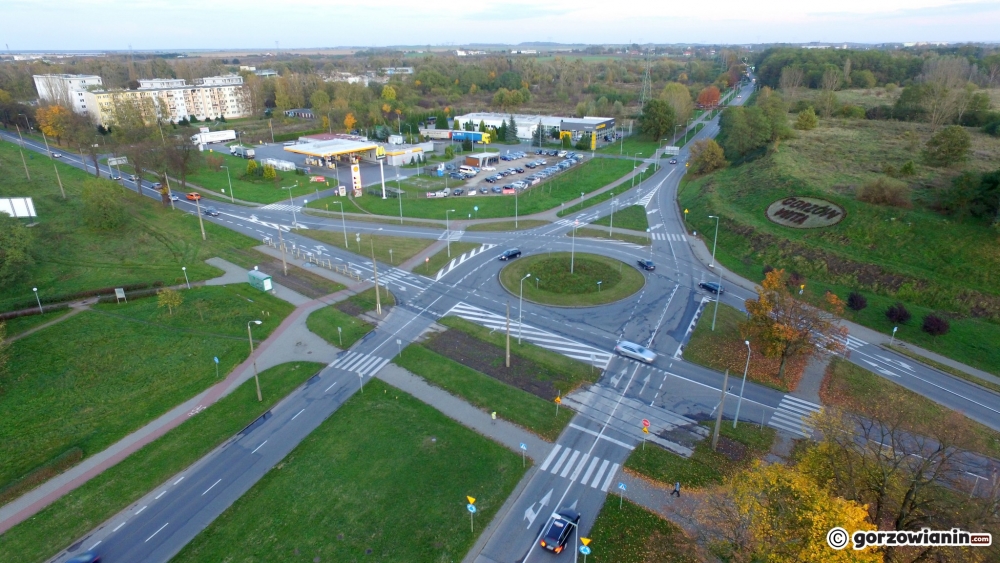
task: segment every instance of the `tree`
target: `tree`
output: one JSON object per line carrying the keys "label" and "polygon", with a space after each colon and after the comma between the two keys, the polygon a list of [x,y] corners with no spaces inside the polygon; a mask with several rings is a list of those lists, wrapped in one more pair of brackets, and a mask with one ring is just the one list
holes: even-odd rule
{"label": "tree", "polygon": [[83,184],[81,199],[83,203],[83,214],[85,222],[92,228],[96,230],[111,231],[119,228],[127,222],[128,215],[120,193],[115,185],[96,179],[88,179]]}
{"label": "tree", "polygon": [[254,159],[248,160],[247,166],[245,174],[247,176],[254,176],[257,174],[258,166],[257,162]]}
{"label": "tree", "polygon": [[902,303],[898,302],[889,307],[886,311],[887,318],[895,323],[903,324],[910,320],[911,314]]}
{"label": "tree", "polygon": [[691,171],[695,174],[706,174],[718,169],[726,167],[728,163],[725,159],[724,152],[721,146],[713,139],[698,140],[691,146],[690,153]]}
{"label": "tree", "polygon": [[676,119],[673,108],[664,100],[650,99],[645,105],[639,118],[640,130],[645,134],[658,141],[671,132],[675,124]]}
{"label": "tree", "polygon": [[518,131],[516,122],[512,113],[509,117],[505,139],[508,142],[518,142]]}
{"label": "tree", "polygon": [[769,141],[775,141],[781,138],[787,137],[790,133],[787,122],[788,107],[781,95],[765,86],[758,93],[755,106],[759,108],[768,123],[768,128],[770,131]]}
{"label": "tree", "polygon": [[62,145],[62,138],[66,135],[69,125],[69,121],[71,110],[59,105],[42,106],[36,110],[35,117],[42,132],[47,136],[56,140],[57,144]]}
{"label": "tree", "polygon": [[387,84],[382,90],[380,98],[387,101],[392,101],[396,100],[396,96],[397,94],[395,88]]}
{"label": "tree", "polygon": [[950,166],[964,162],[968,157],[968,152],[971,147],[971,138],[968,132],[960,126],[954,125],[945,128],[932,136],[926,144],[923,153],[924,160],[929,166],[943,167]]}
{"label": "tree", "polygon": [[168,312],[172,317],[172,309],[176,307],[179,308],[183,301],[183,297],[178,291],[167,288],[162,288],[157,291],[159,308],[168,307]]}
{"label": "tree", "polygon": [[481,120],[479,125],[478,128],[478,132],[482,133],[486,133],[487,132],[485,122],[484,120]]}
{"label": "tree", "polygon": [[867,300],[861,293],[854,291],[849,294],[847,301],[847,306],[852,310],[856,311],[860,311],[867,307]]}
{"label": "tree", "polygon": [[164,158],[167,165],[172,172],[180,176],[182,189],[186,189],[186,177],[201,165],[202,159],[202,152],[192,143],[188,142],[182,137],[177,139],[173,139],[164,146]]}
{"label": "tree", "polygon": [[750,335],[750,339],[759,342],[764,354],[768,357],[780,359],[778,378],[783,381],[787,359],[799,356],[809,357],[821,348],[835,352],[839,351],[844,347],[841,343],[846,337],[847,329],[837,324],[836,316],[843,312],[843,302],[832,293],[827,292],[825,296],[825,308],[821,310],[794,298],[787,287],[785,270],[776,269],[767,273],[761,285],[757,290],[759,297],[745,301],[748,318],[743,327],[746,334]]}
{"label": "tree", "polygon": [[309,99],[312,108],[316,111],[321,113],[326,111],[330,104],[330,99],[328,94],[322,90],[317,90],[311,94]]}
{"label": "tree", "polygon": [[349,132],[352,131],[357,123],[357,121],[353,114],[354,113],[348,113],[345,117],[343,122],[346,130]]}
{"label": "tree", "polygon": [[452,159],[455,155],[453,146],[449,144],[449,145],[445,147],[444,154],[447,159]]}
{"label": "tree", "polygon": [[718,105],[721,95],[719,89],[715,86],[709,86],[703,89],[702,89],[697,98],[697,102],[700,107],[707,108],[713,108]]}
{"label": "tree", "polygon": [[660,96],[660,98],[667,102],[673,110],[677,122],[682,123],[686,123],[693,113],[694,106],[689,89],[685,86],[677,82],[669,82],[664,88]]}
{"label": "tree", "polygon": [[273,181],[277,179],[275,168],[273,166],[265,164],[263,168],[262,176],[264,180]]}
{"label": "tree", "polygon": [[801,86],[803,82],[804,73],[802,69],[793,67],[786,66],[782,68],[779,83],[779,88],[788,94],[789,100],[793,100],[796,96],[797,91]]}
{"label": "tree", "polygon": [[950,324],[948,320],[932,312],[924,317],[922,325],[922,330],[928,334],[935,337],[946,334],[950,329]]}
{"label": "tree", "polygon": [[795,128],[801,130],[811,130],[818,126],[818,119],[812,107],[807,107],[807,108],[799,112],[796,119]]}
{"label": "tree", "polygon": [[25,274],[28,266],[34,263],[31,253],[33,241],[33,232],[23,225],[20,220],[4,213],[0,213],[0,285],[6,286]]}
{"label": "tree", "polygon": [[67,122],[67,129],[65,134],[68,141],[79,148],[83,153],[89,156],[94,169],[95,176],[99,178],[99,162],[100,148],[99,143],[100,139],[106,139],[102,142],[106,143],[109,136],[107,129],[101,134],[101,128],[96,128],[88,116],[71,112]]}

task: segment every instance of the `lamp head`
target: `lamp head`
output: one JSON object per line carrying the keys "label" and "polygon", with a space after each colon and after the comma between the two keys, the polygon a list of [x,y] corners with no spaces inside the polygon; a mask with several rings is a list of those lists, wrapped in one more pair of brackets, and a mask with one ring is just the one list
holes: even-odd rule
{"label": "lamp head", "polygon": [[33,292],[37,292],[37,288],[35,287],[31,288],[33,289]]}
{"label": "lamp head", "polygon": [[262,323],[262,321],[258,320],[254,320],[253,323],[257,325],[261,325]]}

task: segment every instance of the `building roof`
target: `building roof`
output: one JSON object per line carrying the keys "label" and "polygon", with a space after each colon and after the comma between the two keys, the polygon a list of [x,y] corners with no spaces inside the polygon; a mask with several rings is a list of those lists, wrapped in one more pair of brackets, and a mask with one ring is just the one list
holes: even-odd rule
{"label": "building roof", "polygon": [[500,158],[500,152],[492,152],[488,153],[476,153],[463,155],[467,158],[473,158],[478,160],[482,160],[486,158]]}
{"label": "building roof", "polygon": [[330,140],[314,141],[300,143],[284,147],[285,151],[316,157],[327,157],[345,154],[364,152],[378,149],[379,144],[373,142],[335,138]]}

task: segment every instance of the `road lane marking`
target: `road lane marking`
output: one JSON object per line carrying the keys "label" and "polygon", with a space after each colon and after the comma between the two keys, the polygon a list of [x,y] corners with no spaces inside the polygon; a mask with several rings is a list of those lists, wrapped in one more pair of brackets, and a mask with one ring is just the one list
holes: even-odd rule
{"label": "road lane marking", "polygon": [[336,385],[336,382],[335,382],[329,386],[329,387],[325,389],[324,393],[329,391],[330,389]]}
{"label": "road lane marking", "polygon": [[102,543],[102,542],[103,541],[99,540],[89,548],[88,547],[88,551],[91,551],[95,549],[98,545]]}
{"label": "road lane marking", "polygon": [[173,483],[173,485],[176,485],[180,483],[184,478],[184,476],[181,476],[178,480]]}
{"label": "road lane marking", "polygon": [[569,427],[594,436],[620,446],[629,450],[634,450],[634,447],[624,442],[609,437],[587,428],[571,423]]}
{"label": "road lane marking", "polygon": [[201,496],[203,496],[206,494],[220,482],[221,482],[221,478],[220,478],[207,489],[203,492]]}
{"label": "road lane marking", "polygon": [[157,500],[163,496],[166,492],[165,490],[160,493],[160,494],[156,496],[154,500]]}
{"label": "road lane marking", "polygon": [[578,465],[569,478],[571,482],[575,481],[585,466],[591,454],[583,454],[583,455]]}
{"label": "road lane marking", "polygon": [[159,528],[159,529],[146,539],[144,543],[146,543],[149,541],[163,529],[169,524],[165,523],[164,525]]}
{"label": "road lane marking", "polygon": [[295,419],[296,418],[303,412],[304,412],[305,408],[303,408],[290,419],[290,421]]}
{"label": "road lane marking", "polygon": [[582,478],[580,482],[585,485],[595,468],[599,460],[597,457],[593,457],[589,466]]}
{"label": "road lane marking", "polygon": [[142,513],[147,507],[148,506],[144,506],[138,510],[135,514],[136,515],[138,515]]}
{"label": "road lane marking", "polygon": [[[572,455],[566,464],[560,476],[560,477],[565,478],[573,467],[577,458],[580,454],[580,451],[574,450]],[[555,471],[552,472],[555,473]]]}
{"label": "road lane marking", "polygon": [[565,448],[562,454],[558,460],[555,464],[552,469],[552,473],[554,474],[558,473],[559,469],[571,451],[569,448]]}
{"label": "road lane marking", "polygon": [[250,453],[252,454],[257,452],[263,445],[267,443],[267,440],[266,440],[263,442],[256,448]]}
{"label": "road lane marking", "polygon": [[604,460],[597,472],[590,486],[593,488],[597,488],[597,487],[600,482],[601,478],[606,470],[609,464],[609,460]]}
{"label": "road lane marking", "polygon": [[553,448],[541,466],[541,470],[545,471],[550,464],[557,453],[561,449],[561,445],[555,444]]}
{"label": "road lane marking", "polygon": [[603,485],[602,484],[601,491],[603,492],[607,492],[612,480],[618,469],[620,467],[618,463],[614,463],[612,467],[608,473]]}
{"label": "road lane marking", "polygon": [[126,524],[126,522],[122,522],[112,530],[112,532],[116,532]]}

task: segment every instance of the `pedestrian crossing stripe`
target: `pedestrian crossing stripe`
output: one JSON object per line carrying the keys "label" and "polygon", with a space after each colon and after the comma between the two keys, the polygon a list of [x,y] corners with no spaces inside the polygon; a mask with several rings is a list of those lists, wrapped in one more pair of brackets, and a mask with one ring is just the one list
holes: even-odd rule
{"label": "pedestrian crossing stripe", "polygon": [[823,406],[789,395],[784,395],[778,407],[768,422],[768,426],[795,434],[805,438],[810,438],[813,430],[809,417],[814,413],[821,412]]}
{"label": "pedestrian crossing stripe", "polygon": [[374,375],[388,363],[389,359],[371,355],[354,352],[347,352],[328,366],[346,371],[356,373],[362,376],[370,375]]}
{"label": "pedestrian crossing stripe", "polygon": [[677,242],[683,242],[687,241],[686,236],[682,234],[666,233],[651,233],[652,240],[665,240]]}
{"label": "pedestrian crossing stripe", "polygon": [[462,255],[451,260],[451,262],[444,268],[438,271],[434,279],[437,281],[463,263],[469,259],[481,253],[498,246],[493,244],[487,244],[478,248],[462,254]]}
{"label": "pedestrian crossing stripe", "polygon": [[303,209],[301,206],[279,203],[275,203],[262,206],[260,209],[264,210],[287,211],[292,211],[299,212]]}
{"label": "pedestrian crossing stripe", "polygon": [[[409,272],[394,268],[386,272],[379,271],[379,285],[384,286],[391,282],[400,285],[406,285],[414,288],[420,290],[426,289],[425,284],[419,279]],[[372,275],[372,280],[374,280],[374,275]]]}
{"label": "pedestrian crossing stripe", "polygon": [[547,471],[562,478],[566,478],[573,482],[577,482],[578,476],[580,484],[606,492],[610,486],[616,473],[621,466],[617,463],[613,463],[574,449],[565,448],[556,443],[540,468],[542,472]]}
{"label": "pedestrian crossing stripe", "polygon": [[[612,358],[614,354],[531,326],[523,323],[520,328],[520,336],[525,340],[539,346],[580,361],[591,364],[600,369],[605,369]],[[494,330],[504,330],[506,326],[506,318],[474,306],[459,302],[443,316],[454,315]],[[511,326],[511,336],[518,334],[517,322],[512,319]]]}
{"label": "pedestrian crossing stripe", "polygon": [[445,231],[439,236],[437,240],[444,240],[457,241],[461,239],[464,235],[465,231]]}

